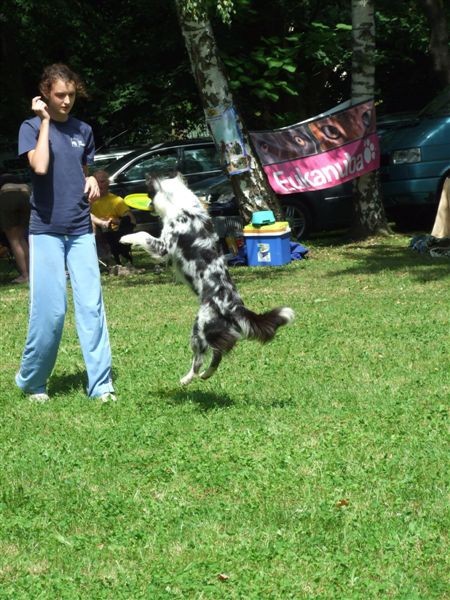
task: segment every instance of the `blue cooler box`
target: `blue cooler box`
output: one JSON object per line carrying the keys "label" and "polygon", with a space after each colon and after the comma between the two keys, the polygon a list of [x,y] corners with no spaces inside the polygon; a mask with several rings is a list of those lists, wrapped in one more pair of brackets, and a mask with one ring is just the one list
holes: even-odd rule
{"label": "blue cooler box", "polygon": [[273,232],[265,231],[260,233],[246,232],[244,228],[244,236],[246,244],[248,264],[250,266],[280,266],[291,262],[290,245],[290,229],[279,232]]}

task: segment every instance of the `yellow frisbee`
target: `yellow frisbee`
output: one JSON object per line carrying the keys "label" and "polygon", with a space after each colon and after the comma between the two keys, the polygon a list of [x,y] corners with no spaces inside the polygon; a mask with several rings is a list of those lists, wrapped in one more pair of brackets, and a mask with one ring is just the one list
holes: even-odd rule
{"label": "yellow frisbee", "polygon": [[133,193],[135,194],[130,194],[124,197],[124,201],[127,205],[131,207],[139,210],[148,211],[152,210],[152,200],[147,194],[143,193]]}

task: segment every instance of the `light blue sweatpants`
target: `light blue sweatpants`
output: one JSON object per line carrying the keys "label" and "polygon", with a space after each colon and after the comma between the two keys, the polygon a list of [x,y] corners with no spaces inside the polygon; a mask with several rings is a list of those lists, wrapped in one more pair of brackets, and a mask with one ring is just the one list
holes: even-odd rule
{"label": "light blue sweatpants", "polygon": [[100,277],[94,234],[71,236],[49,234],[29,235],[30,247],[30,312],[27,338],[19,372],[16,376],[16,383],[25,393],[45,393],[48,379],[54,367],[61,338],[67,307],[67,289],[66,266],[70,276],[75,311],[76,327],[87,371],[88,379],[87,394],[92,398],[113,390],[111,375],[111,352],[102,296]]}

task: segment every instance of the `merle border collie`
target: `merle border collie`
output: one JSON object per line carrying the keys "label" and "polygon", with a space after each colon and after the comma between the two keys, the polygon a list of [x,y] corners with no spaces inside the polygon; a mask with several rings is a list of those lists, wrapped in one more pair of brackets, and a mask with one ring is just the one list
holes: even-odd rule
{"label": "merle border collie", "polygon": [[[224,354],[230,351],[240,338],[255,339],[263,343],[272,340],[279,326],[291,323],[294,319],[294,311],[288,307],[278,307],[259,315],[246,308],[231,278],[224,259],[218,250],[218,238],[208,213],[196,195],[187,187],[181,174],[177,173],[172,175],[151,174],[147,176],[149,196],[153,199],[153,209],[161,217],[163,226],[160,238],[156,238],[145,232],[139,232],[123,236],[120,242],[143,248],[157,261],[166,260],[171,262],[178,279],[185,282],[199,298],[200,307],[194,323],[191,338],[193,361],[189,371],[179,382],[186,386],[196,377],[207,379],[212,376],[218,367]],[[212,349],[212,358],[208,368],[201,370],[208,349]]]}

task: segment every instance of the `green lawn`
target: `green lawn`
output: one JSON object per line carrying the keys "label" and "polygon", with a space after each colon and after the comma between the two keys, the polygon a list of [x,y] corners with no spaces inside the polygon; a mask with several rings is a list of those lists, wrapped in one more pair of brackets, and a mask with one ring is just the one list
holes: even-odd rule
{"label": "green lawn", "polygon": [[450,356],[449,259],[423,257],[408,249],[409,238],[399,235],[355,245],[324,238],[308,242],[311,259],[276,268],[232,268],[232,274],[249,308],[259,311],[284,303],[296,309],[297,321],[265,348],[249,341],[239,344],[211,380],[182,389],[177,382],[190,366],[189,335],[197,300],[167,272],[154,274],[145,255],[137,254],[138,266],[147,267],[147,273],[129,277],[102,276],[114,361],[115,381],[119,402],[102,406],[84,397],[85,376],[70,304],[63,340],[50,387],[51,403],[36,406],[20,395],[12,383],[19,362],[27,326],[27,288],[11,285],[6,261],[1,260],[0,288],[2,369],[0,375],[1,426],[0,501],[0,598],[65,599],[177,598],[214,599],[450,599],[448,528]]}

